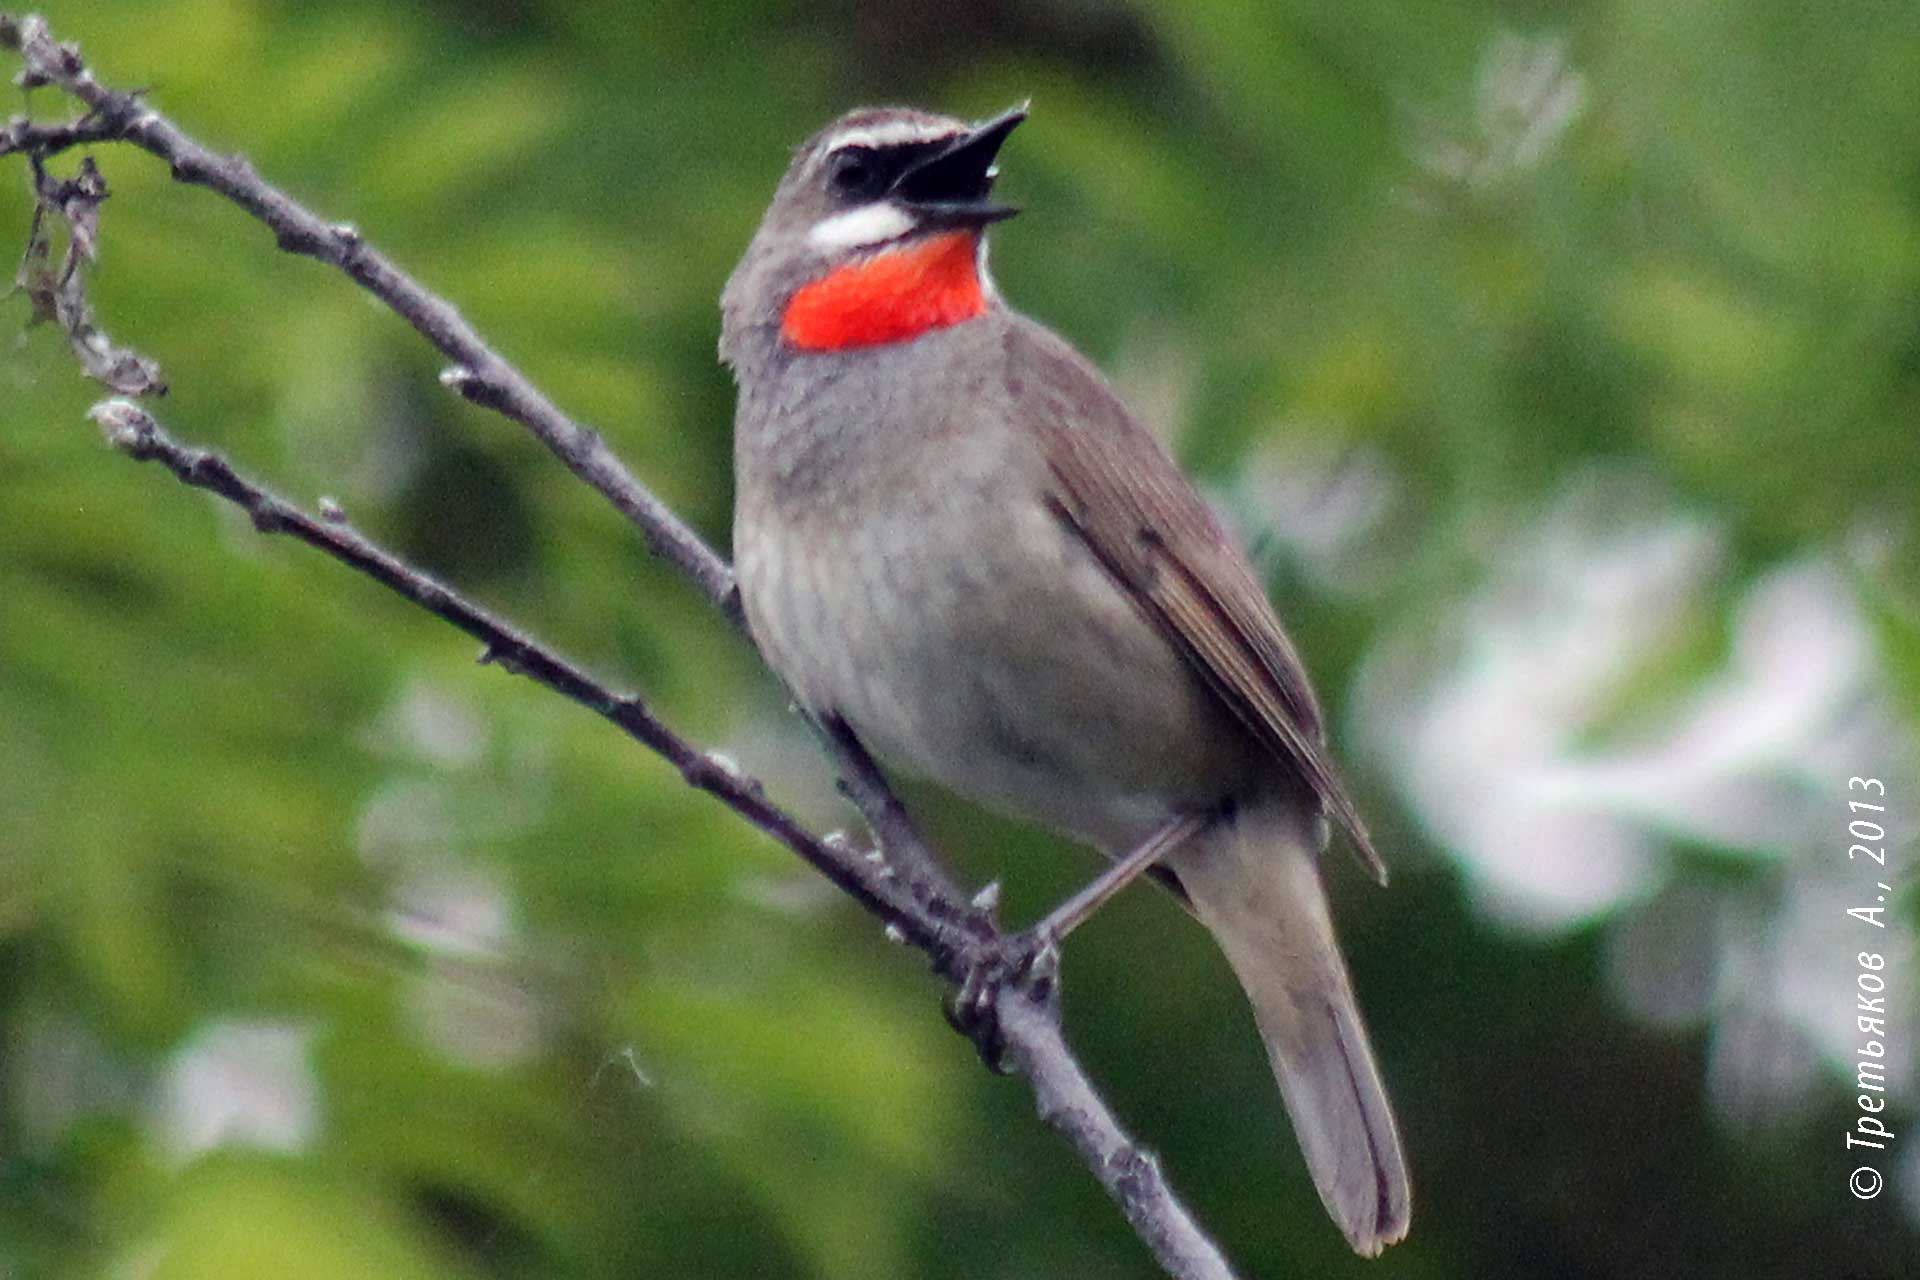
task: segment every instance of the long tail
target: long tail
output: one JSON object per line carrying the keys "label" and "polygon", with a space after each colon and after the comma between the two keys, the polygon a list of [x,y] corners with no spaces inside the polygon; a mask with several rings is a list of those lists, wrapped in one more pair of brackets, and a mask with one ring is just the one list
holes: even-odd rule
{"label": "long tail", "polygon": [[1396,1127],[1335,937],[1316,864],[1317,833],[1286,807],[1270,804],[1247,809],[1232,823],[1177,854],[1170,861],[1198,916],[1220,944],[1249,998],[1309,1170],[1328,1211],[1359,1255],[1372,1256],[1405,1236],[1410,1220],[1410,1189]]}

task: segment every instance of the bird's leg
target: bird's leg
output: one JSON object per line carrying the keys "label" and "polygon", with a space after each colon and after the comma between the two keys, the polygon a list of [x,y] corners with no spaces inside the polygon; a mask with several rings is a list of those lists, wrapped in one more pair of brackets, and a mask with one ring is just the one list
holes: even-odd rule
{"label": "bird's leg", "polygon": [[1053,980],[1058,964],[1058,944],[1103,904],[1212,821],[1212,814],[1182,813],[1169,820],[1033,926],[1016,934],[1002,936],[993,946],[983,948],[966,969],[959,986],[945,1005],[949,1023],[973,1040],[990,1068],[1004,1072],[1001,1041],[993,1006],[998,990],[1011,982],[1030,982],[1042,999],[1051,999]]}
{"label": "bird's leg", "polygon": [[1039,944],[1039,949],[1056,945],[1111,898],[1208,824],[1211,814],[1186,812],[1175,815],[1134,848],[1116,859],[1091,881],[1025,932]]}

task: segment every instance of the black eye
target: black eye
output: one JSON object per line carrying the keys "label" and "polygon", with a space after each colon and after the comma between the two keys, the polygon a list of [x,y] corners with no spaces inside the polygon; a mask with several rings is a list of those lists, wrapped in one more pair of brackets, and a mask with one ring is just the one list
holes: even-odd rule
{"label": "black eye", "polygon": [[869,199],[879,195],[885,187],[885,177],[878,159],[870,149],[863,147],[847,147],[836,152],[831,158],[830,185],[836,195],[850,199]]}

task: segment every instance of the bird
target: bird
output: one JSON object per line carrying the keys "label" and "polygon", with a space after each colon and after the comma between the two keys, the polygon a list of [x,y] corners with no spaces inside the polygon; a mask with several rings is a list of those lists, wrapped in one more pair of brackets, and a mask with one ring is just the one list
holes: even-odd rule
{"label": "bird", "polygon": [[880,759],[982,804],[1089,844],[1113,860],[1108,892],[1145,867],[1210,931],[1246,993],[1309,1173],[1329,1214],[1356,1253],[1372,1257],[1407,1234],[1412,1199],[1401,1140],[1331,921],[1319,863],[1335,829],[1383,885],[1386,869],[1328,751],[1324,719],[1301,660],[1242,550],[1152,432],[1131,413],[1098,369],[1051,329],[1007,306],[988,270],[987,229],[1018,211],[992,197],[1003,143],[1028,114],[1023,105],[979,123],[907,107],[862,108],[843,115],[799,146],[721,296],[720,357],[735,379],[733,550],[741,603],[753,641],[807,714],[845,731]]}

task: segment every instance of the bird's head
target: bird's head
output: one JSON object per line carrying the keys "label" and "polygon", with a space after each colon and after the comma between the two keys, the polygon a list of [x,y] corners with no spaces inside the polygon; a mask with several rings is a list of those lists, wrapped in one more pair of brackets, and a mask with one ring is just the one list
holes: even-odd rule
{"label": "bird's head", "polygon": [[729,332],[743,325],[774,325],[783,344],[801,351],[841,350],[904,341],[983,312],[994,298],[985,270],[983,229],[1018,211],[991,198],[1000,146],[1026,115],[1022,106],[979,124],[905,108],[859,109],[835,121],[799,148],[722,300]]}

